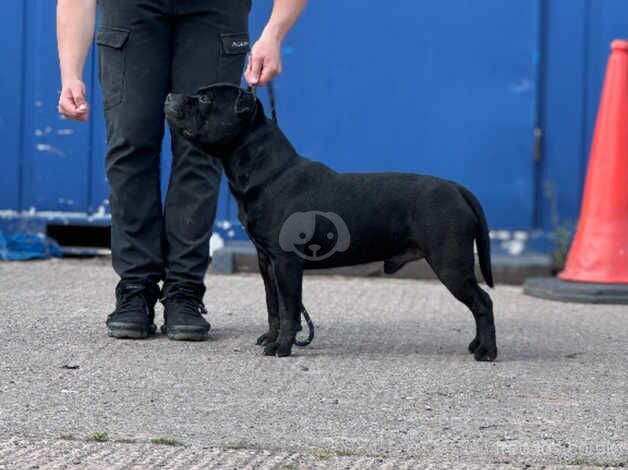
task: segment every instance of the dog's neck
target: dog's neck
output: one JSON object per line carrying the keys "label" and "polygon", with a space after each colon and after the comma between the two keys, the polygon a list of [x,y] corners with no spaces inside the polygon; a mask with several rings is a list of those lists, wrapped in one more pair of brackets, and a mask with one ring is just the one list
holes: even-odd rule
{"label": "dog's neck", "polygon": [[253,117],[251,126],[245,135],[228,155],[222,159],[224,170],[234,197],[239,200],[255,198],[263,189],[266,183],[277,177],[281,173],[290,166],[293,160],[298,158],[296,151],[278,127],[260,111]]}

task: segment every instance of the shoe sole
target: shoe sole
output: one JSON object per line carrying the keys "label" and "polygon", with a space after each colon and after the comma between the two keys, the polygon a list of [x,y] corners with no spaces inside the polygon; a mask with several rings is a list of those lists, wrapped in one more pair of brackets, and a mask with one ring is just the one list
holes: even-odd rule
{"label": "shoe sole", "polygon": [[119,323],[112,323],[108,325],[108,336],[120,339],[144,339],[156,332],[156,325],[151,325],[149,329],[139,328],[136,324]]}
{"label": "shoe sole", "polygon": [[161,328],[161,333],[166,334],[169,339],[179,341],[202,341],[207,339],[209,330],[202,329],[195,327],[183,326],[169,327],[169,328],[164,325]]}

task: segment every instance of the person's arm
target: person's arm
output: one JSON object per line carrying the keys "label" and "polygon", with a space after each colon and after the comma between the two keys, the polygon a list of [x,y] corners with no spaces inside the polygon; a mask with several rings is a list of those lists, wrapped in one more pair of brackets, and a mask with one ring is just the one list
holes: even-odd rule
{"label": "person's arm", "polygon": [[88,117],[88,105],[86,101],[86,91],[82,76],[85,61],[93,40],[96,17],[96,0],[58,0],[57,9],[57,38],[61,77],[62,89],[59,101],[59,112],[67,118],[79,121],[86,121]]}
{"label": "person's arm", "polygon": [[280,48],[281,43],[305,7],[307,0],[274,0],[271,16],[260,37],[251,50],[245,74],[245,77],[250,86],[264,85],[270,81],[282,71]]}

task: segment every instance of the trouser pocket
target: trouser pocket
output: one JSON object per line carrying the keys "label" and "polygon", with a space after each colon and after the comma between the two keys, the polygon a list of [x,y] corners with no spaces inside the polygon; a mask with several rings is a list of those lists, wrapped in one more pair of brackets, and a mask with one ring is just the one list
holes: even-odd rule
{"label": "trouser pocket", "polygon": [[96,42],[98,46],[99,70],[99,79],[103,92],[104,109],[107,110],[119,104],[123,101],[126,87],[125,79],[126,65],[126,55],[125,51],[130,32],[129,30],[125,29],[106,26],[101,26],[96,34]]}
{"label": "trouser pocket", "polygon": [[239,85],[241,80],[246,55],[250,48],[249,35],[245,32],[241,33],[226,33],[220,34],[218,74],[218,81],[233,83]]}

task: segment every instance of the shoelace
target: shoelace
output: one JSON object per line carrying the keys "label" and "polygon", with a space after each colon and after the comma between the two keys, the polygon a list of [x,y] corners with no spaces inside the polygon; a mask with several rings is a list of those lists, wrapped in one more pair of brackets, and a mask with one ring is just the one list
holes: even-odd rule
{"label": "shoelace", "polygon": [[173,301],[183,305],[185,308],[183,312],[190,315],[197,316],[204,315],[208,313],[202,301],[195,297],[181,293],[175,293],[162,299],[162,302]]}
{"label": "shoelace", "polygon": [[142,285],[137,287],[126,287],[121,291],[116,310],[119,312],[124,312],[137,310],[138,308],[147,309],[148,306],[146,298],[142,294],[145,289]]}

